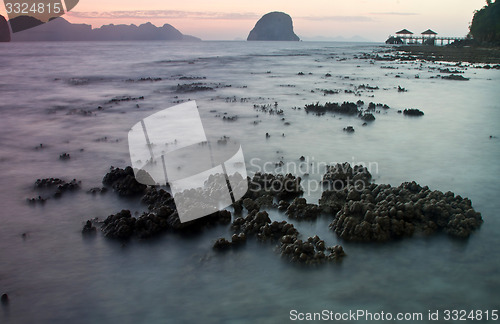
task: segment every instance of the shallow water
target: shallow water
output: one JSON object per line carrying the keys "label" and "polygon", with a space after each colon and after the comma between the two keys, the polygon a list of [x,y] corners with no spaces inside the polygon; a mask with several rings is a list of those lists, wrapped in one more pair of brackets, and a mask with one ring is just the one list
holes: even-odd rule
{"label": "shallow water", "polygon": [[[420,312],[426,315],[429,309],[498,309],[500,282],[499,224],[499,147],[500,95],[498,91],[500,71],[464,67],[466,82],[437,79],[437,63],[402,63],[354,59],[356,55],[381,49],[379,44],[219,42],[186,43],[140,42],[107,43],[22,43],[0,44],[0,166],[2,170],[0,228],[0,293],[9,293],[10,303],[0,311],[1,323],[76,323],[143,322],[272,323],[288,321],[291,308],[304,312],[366,310],[373,312]],[[87,218],[104,218],[125,208],[138,213],[146,208],[137,201],[120,199],[112,192],[94,196],[84,192],[99,185],[110,166],[129,166],[127,132],[137,121],[188,98],[197,101],[206,129],[241,140],[249,173],[255,172],[271,162],[265,171],[274,172],[274,163],[282,160],[292,166],[303,156],[316,167],[332,162],[367,163],[376,182],[394,185],[414,180],[435,190],[450,191],[470,198],[486,223],[466,241],[457,241],[440,234],[430,237],[417,237],[384,244],[353,244],[339,241],[329,228],[330,218],[295,224],[304,236],[317,234],[329,244],[341,243],[348,255],[342,262],[310,268],[291,265],[274,250],[274,245],[250,240],[244,248],[219,255],[210,249],[215,238],[231,235],[226,226],[214,227],[193,238],[169,234],[148,242],[132,241],[125,245],[105,238],[100,234],[88,239],[79,233]],[[375,115],[377,120],[364,128],[360,119],[333,115],[315,116],[297,108],[313,102],[359,101],[389,104],[390,109]],[[39,205],[30,206],[24,199],[39,196],[32,186],[36,179],[50,177],[82,180],[82,190]],[[304,171],[311,174],[303,180],[308,200],[315,203],[322,193],[314,186],[324,172],[321,167]],[[212,92],[174,93],[177,83],[222,84]],[[253,104],[275,104],[284,111],[283,117],[254,110]],[[381,88],[358,96],[343,92],[365,83]],[[422,118],[409,118],[397,113],[397,109],[418,108],[426,113]],[[121,96],[146,97],[142,100],[111,104],[107,101]],[[324,96],[318,89],[339,89],[342,93]],[[163,79],[156,82],[126,82],[149,77]],[[236,121],[228,122],[215,115],[239,116]],[[286,219],[286,215],[270,210],[272,219]],[[179,80],[179,76],[206,77],[201,80]],[[348,135],[341,130],[350,124],[356,133]],[[63,152],[71,153],[71,160],[58,160]],[[408,92],[397,92],[397,86],[406,88]],[[225,102],[235,96],[237,102]],[[42,142],[44,149],[35,149]]]}

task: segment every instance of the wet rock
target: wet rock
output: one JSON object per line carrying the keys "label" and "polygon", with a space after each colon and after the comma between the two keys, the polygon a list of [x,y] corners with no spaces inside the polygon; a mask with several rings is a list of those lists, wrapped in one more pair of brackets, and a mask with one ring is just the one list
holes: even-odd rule
{"label": "wet rock", "polygon": [[334,215],[339,211],[340,211],[345,203],[346,199],[346,194],[344,190],[339,188],[338,190],[335,189],[331,190],[327,190],[323,191],[321,198],[319,200],[319,205],[323,212],[328,213]]}
{"label": "wet rock", "polygon": [[143,96],[138,97],[122,96],[124,97],[119,97],[111,99],[108,103],[116,103],[132,101],[143,100],[146,98]]}
{"label": "wet rock", "polygon": [[58,185],[55,192],[53,196],[56,198],[60,198],[64,192],[70,191],[74,191],[80,189],[81,181],[76,181],[78,180],[74,179],[69,182],[64,182]]}
{"label": "wet rock", "polygon": [[[376,241],[381,242],[406,237],[410,237],[416,232],[430,234],[439,231],[443,231],[454,237],[466,238],[475,230],[479,228],[483,221],[480,214],[474,211],[469,200],[449,192],[445,194],[439,191],[430,191],[428,187],[422,187],[414,182],[401,184],[398,188],[387,185],[377,185],[373,184],[364,189],[359,195],[353,193],[352,189],[345,189],[344,193],[348,192],[345,203],[335,215],[334,221],[330,224],[330,228],[336,232],[338,236],[346,240],[367,242]],[[337,199],[337,193],[330,193],[321,196],[324,201],[320,201],[320,205],[339,207],[342,202],[342,196]]]}
{"label": "wet rock", "polygon": [[286,211],[290,205],[287,201],[281,200],[280,200],[278,204],[278,209],[282,211]]}
{"label": "wet rock", "polygon": [[231,226],[235,231],[242,232],[246,234],[257,234],[263,226],[271,222],[268,214],[266,211],[262,211],[258,212],[257,210],[252,210],[247,216],[243,218],[241,217],[234,220]]}
{"label": "wet rock", "polygon": [[61,160],[69,160],[71,158],[69,153],[64,153],[60,155],[59,158]]}
{"label": "wet rock", "polygon": [[34,185],[37,188],[48,188],[53,187],[64,183],[66,182],[58,178],[48,178],[46,179],[37,179]]}
{"label": "wet rock", "polygon": [[409,116],[423,116],[424,114],[424,112],[423,112],[418,109],[405,109],[403,112],[404,115]]}
{"label": "wet rock", "polygon": [[176,92],[179,93],[188,93],[204,91],[214,91],[214,87],[210,87],[203,83],[197,82],[199,83],[183,84],[178,84],[176,88]]}
{"label": "wet rock", "polygon": [[301,177],[296,177],[290,174],[284,175],[280,174],[276,175],[265,173],[256,173],[253,178],[249,182],[249,189],[246,194],[245,198],[257,199],[258,197],[267,196],[271,196],[277,198],[278,200],[286,200],[295,198],[303,194],[303,190],[300,184],[301,180]]}
{"label": "wet rock", "polygon": [[39,196],[35,198],[27,198],[27,202],[31,204],[38,204],[36,203],[44,204],[47,200],[47,198],[44,198],[40,196]]}
{"label": "wet rock", "polygon": [[[58,178],[47,178],[45,179],[37,179],[34,185],[35,189],[40,190],[50,189],[53,190],[53,197],[58,198],[62,196],[64,192],[71,191],[79,190],[81,185],[81,181],[74,179],[69,182],[67,182]],[[38,203],[36,202],[44,203],[47,199],[40,196],[37,198],[28,199],[28,202],[33,203]]]}
{"label": "wet rock", "polygon": [[7,305],[9,302],[9,297],[5,292],[3,295],[2,293],[1,299],[0,297],[1,302],[3,305]]}
{"label": "wet rock", "polygon": [[260,207],[256,202],[249,198],[245,198],[243,201],[243,206],[250,212],[254,210],[259,211],[260,209]]}
{"label": "wet rock", "polygon": [[397,37],[392,36],[388,38],[385,43],[388,44],[395,44],[399,45],[404,43],[403,42],[399,37]]}
{"label": "wet rock", "polygon": [[255,201],[255,202],[259,208],[268,208],[275,207],[277,206],[273,203],[274,199],[273,196],[269,195],[265,195],[258,197]]}
{"label": "wet rock", "polygon": [[216,240],[213,246],[213,249],[219,250],[223,250],[227,249],[231,247],[231,242],[228,241],[224,238],[220,238]]}
{"label": "wet rock", "polygon": [[86,192],[94,195],[97,194],[102,194],[106,193],[108,189],[105,187],[95,187],[90,189]]}
{"label": "wet rock", "polygon": [[147,187],[147,186],[138,182],[135,178],[133,169],[129,166],[124,169],[117,168],[111,167],[109,172],[105,175],[102,181],[104,185],[110,186],[121,196],[130,196],[143,193]]}
{"label": "wet rock", "polygon": [[116,214],[108,216],[104,221],[104,225],[101,229],[106,237],[120,239],[129,239],[133,235],[136,219],[137,218],[132,217],[129,210],[123,210]]}
{"label": "wet rock", "polygon": [[354,126],[348,126],[345,128],[343,128],[343,131],[349,133],[354,133],[355,131],[353,127]]}
{"label": "wet rock", "polygon": [[91,220],[87,220],[87,221],[82,230],[82,234],[95,234],[96,232],[97,231],[95,225],[94,227]]}
{"label": "wet rock", "polygon": [[240,200],[234,202],[232,205],[234,209],[234,213],[239,215],[240,214],[242,213],[243,209],[243,200],[240,199]]}
{"label": "wet rock", "polygon": [[175,203],[173,198],[170,193],[163,189],[159,189],[154,187],[148,187],[142,199],[143,203],[148,205],[148,211],[157,211],[163,208],[168,207],[171,209],[175,209]]}
{"label": "wet rock", "polygon": [[237,235],[238,234],[233,234],[231,240],[232,245],[237,245],[241,244],[246,243],[247,238],[245,234],[246,233],[240,233]]}
{"label": "wet rock", "polygon": [[317,218],[321,211],[321,209],[318,205],[312,204],[307,204],[306,199],[304,198],[295,198],[289,206],[286,211],[286,215],[292,219],[301,220],[313,220]]}
{"label": "wet rock", "polygon": [[450,74],[452,75],[441,76],[442,79],[449,80],[466,81],[471,80],[468,78],[466,78],[461,75],[454,74]]}
{"label": "wet rock", "polygon": [[234,234],[233,234],[230,242],[228,240],[224,238],[220,238],[216,240],[213,246],[213,249],[218,250],[226,250],[230,248],[238,247],[246,243],[246,236],[244,233]]}
{"label": "wet rock", "polygon": [[342,247],[339,245],[332,247],[325,247],[325,242],[317,236],[313,237],[309,237],[305,242],[296,236],[285,235],[280,240],[280,250],[282,255],[289,258],[290,261],[311,264],[322,263],[328,261],[336,261],[341,259],[345,254]]}
{"label": "wet rock", "polygon": [[[173,197],[168,192],[163,189],[158,189],[154,187],[149,187],[142,199],[142,202],[148,205],[149,213],[165,219],[167,223],[167,227],[175,232],[184,233],[198,232],[209,226],[220,224],[227,224],[231,222],[232,217],[230,212],[226,210],[217,211],[207,216],[187,222],[181,223],[175,204]],[[197,208],[200,206],[193,206],[193,208]]]}
{"label": "wet rock", "polygon": [[362,115],[361,119],[365,121],[374,121],[375,119],[374,115],[370,113],[367,113]]}
{"label": "wet rock", "polygon": [[353,185],[357,187],[363,187],[367,185],[371,182],[372,177],[370,173],[367,168],[361,165],[355,165],[353,169],[349,163],[346,162],[342,164],[339,163],[333,166],[327,166],[326,171],[323,177],[323,183],[332,189],[339,190],[346,188],[349,185]]}
{"label": "wet rock", "polygon": [[[219,239],[217,244],[214,248],[226,248],[240,242],[243,232],[245,235],[245,240],[248,235],[252,235],[263,241],[279,242],[278,247],[282,255],[287,258],[292,262],[311,264],[324,262],[330,260],[338,260],[344,255],[341,247],[331,248],[327,248],[324,242],[317,236],[304,241],[299,239],[300,235],[294,225],[283,221],[279,222],[275,221],[271,222],[268,214],[264,211],[253,210],[245,217],[236,218],[230,227],[240,235],[234,234],[231,242],[224,239]],[[297,200],[289,206],[304,206],[305,202]],[[280,205],[284,203],[280,202]]]}
{"label": "wet rock", "polygon": [[328,112],[332,113],[348,115],[357,115],[361,112],[357,104],[352,102],[344,102],[341,104],[328,102],[323,105],[318,104],[320,103],[310,104],[305,105],[305,111],[308,113],[313,113],[320,114]]}

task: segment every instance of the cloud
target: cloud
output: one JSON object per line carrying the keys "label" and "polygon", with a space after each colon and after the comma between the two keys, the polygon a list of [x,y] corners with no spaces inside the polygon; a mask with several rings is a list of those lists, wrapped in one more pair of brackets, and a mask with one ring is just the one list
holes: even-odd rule
{"label": "cloud", "polygon": [[419,15],[419,13],[415,13],[397,12],[373,12],[375,13],[370,13],[370,15],[385,15],[402,16],[406,16]]}
{"label": "cloud", "polygon": [[[262,14],[253,13],[249,12],[245,13],[229,12],[202,12],[190,11],[168,10],[132,10],[130,11],[119,11],[97,12],[86,12],[72,11],[68,13],[71,17],[91,19],[106,19],[110,20],[115,19],[196,19],[219,20],[256,20],[261,18]],[[372,17],[362,16],[298,16],[292,18],[295,20],[324,21],[358,22],[363,22],[372,21]]]}
{"label": "cloud", "polygon": [[259,14],[253,13],[236,13],[214,12],[199,12],[189,11],[167,10],[134,10],[132,11],[119,11],[97,12],[87,12],[71,11],[69,14],[73,17],[77,18],[100,19],[121,19],[125,18],[162,19],[188,19],[186,18],[195,19],[228,20],[248,20],[261,18]]}
{"label": "cloud", "polygon": [[293,17],[294,20],[298,19],[302,20],[319,21],[331,21],[350,22],[366,22],[374,20],[370,17],[364,16],[299,16],[297,17]]}

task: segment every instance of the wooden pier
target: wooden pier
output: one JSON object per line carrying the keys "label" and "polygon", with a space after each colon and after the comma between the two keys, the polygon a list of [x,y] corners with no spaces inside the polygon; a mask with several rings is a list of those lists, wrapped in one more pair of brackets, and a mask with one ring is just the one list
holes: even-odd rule
{"label": "wooden pier", "polygon": [[442,45],[440,46],[446,45],[458,40],[463,40],[467,38],[463,37],[449,37],[437,36],[437,33],[429,29],[421,33],[421,36],[417,36],[407,29],[404,29],[394,34],[396,35],[390,35],[388,39],[399,40],[402,42],[399,44],[413,45]]}

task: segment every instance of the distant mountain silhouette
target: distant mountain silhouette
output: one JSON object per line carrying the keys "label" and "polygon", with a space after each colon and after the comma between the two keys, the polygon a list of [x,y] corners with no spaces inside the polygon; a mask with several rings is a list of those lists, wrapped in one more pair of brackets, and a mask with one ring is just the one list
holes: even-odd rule
{"label": "distant mountain silhouette", "polygon": [[10,34],[10,30],[8,24],[6,20],[3,16],[0,15],[0,42],[9,42],[11,39]]}
{"label": "distant mountain silhouette", "polygon": [[249,41],[300,41],[299,37],[294,33],[293,29],[293,25],[292,18],[288,14],[281,12],[272,12],[265,15],[257,22],[255,26],[250,33],[247,39]]}
{"label": "distant mountain silhouette", "polygon": [[[182,41],[200,41],[200,39],[192,36],[184,35],[171,25],[166,24],[161,27],[157,27],[150,23],[146,23],[139,26],[133,25],[105,25],[99,28],[92,29],[91,25],[83,24],[73,24],[60,17],[50,19],[50,21],[40,26],[12,34],[12,41],[121,41],[158,40],[173,41],[171,40]],[[16,17],[17,23],[31,20],[24,16]],[[10,21],[12,26],[14,19]]]}
{"label": "distant mountain silhouette", "polygon": [[10,19],[9,22],[13,33],[19,32],[28,29],[44,24],[44,22],[30,16],[17,16],[17,17]]}

